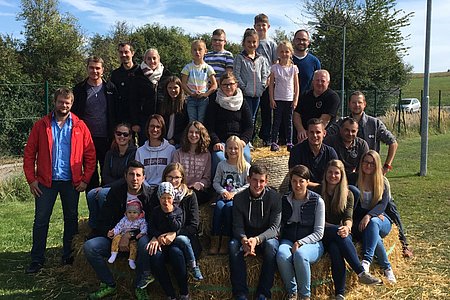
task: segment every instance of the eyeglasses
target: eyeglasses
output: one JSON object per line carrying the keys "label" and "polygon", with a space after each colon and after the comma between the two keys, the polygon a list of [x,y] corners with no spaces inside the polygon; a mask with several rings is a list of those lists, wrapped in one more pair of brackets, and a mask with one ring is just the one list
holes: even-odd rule
{"label": "eyeglasses", "polygon": [[226,40],[222,39],[212,39],[213,42],[223,42]]}
{"label": "eyeglasses", "polygon": [[375,166],[375,162],[371,161],[370,162],[368,161],[363,161],[363,164],[370,167],[374,167]]}
{"label": "eyeglasses", "polygon": [[129,137],[130,133],[128,132],[123,132],[117,131],[116,130],[115,135],[119,137],[121,136],[125,137]]}
{"label": "eyeglasses", "polygon": [[220,85],[223,87],[230,88],[234,86],[236,83],[237,82],[234,82],[230,83],[224,83]]}
{"label": "eyeglasses", "polygon": [[179,180],[183,178],[184,177],[178,176],[166,176],[166,180],[170,181],[175,180]]}

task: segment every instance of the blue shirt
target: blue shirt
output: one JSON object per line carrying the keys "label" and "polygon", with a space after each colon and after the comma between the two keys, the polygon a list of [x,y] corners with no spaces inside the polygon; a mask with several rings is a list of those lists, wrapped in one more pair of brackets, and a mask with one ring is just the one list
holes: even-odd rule
{"label": "blue shirt", "polygon": [[54,114],[52,114],[51,128],[52,130],[52,138],[53,142],[52,147],[52,180],[68,181],[72,181],[72,176],[70,164],[71,144],[72,120],[71,113],[61,128],[59,127],[55,118]]}
{"label": "blue shirt", "polygon": [[297,65],[299,71],[298,75],[299,77],[300,91],[300,95],[304,94],[310,90],[313,77],[315,71],[321,69],[321,65],[319,60],[315,56],[310,53],[308,53],[305,57],[301,58],[297,57],[298,56],[293,55],[293,61],[295,65]]}

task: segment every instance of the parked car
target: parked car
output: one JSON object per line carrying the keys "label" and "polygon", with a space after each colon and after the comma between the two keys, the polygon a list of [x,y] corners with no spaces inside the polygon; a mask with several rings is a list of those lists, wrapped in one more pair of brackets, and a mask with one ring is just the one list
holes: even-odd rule
{"label": "parked car", "polygon": [[400,104],[400,109],[408,113],[412,113],[419,112],[421,107],[420,101],[416,98],[402,98]]}

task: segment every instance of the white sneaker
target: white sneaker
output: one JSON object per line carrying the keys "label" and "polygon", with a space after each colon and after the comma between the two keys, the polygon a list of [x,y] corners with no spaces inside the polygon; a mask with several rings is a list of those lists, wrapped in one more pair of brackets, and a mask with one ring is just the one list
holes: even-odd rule
{"label": "white sneaker", "polygon": [[366,273],[369,273],[370,265],[370,263],[368,261],[364,260],[363,260],[362,259],[361,264],[363,268]]}
{"label": "white sneaker", "polygon": [[392,269],[393,268],[388,268],[390,269],[385,269],[384,272],[385,277],[386,277],[391,284],[397,283],[396,278]]}

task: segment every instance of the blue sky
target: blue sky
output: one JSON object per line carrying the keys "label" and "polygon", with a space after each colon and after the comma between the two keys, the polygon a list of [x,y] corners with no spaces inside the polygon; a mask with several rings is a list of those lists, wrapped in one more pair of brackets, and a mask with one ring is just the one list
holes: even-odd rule
{"label": "blue sky", "polygon": [[[240,0],[215,1],[207,0],[145,0],[139,1],[139,6],[131,5],[129,0],[60,0],[60,12],[68,12],[77,18],[85,35],[91,36],[95,33],[106,34],[116,22],[126,20],[129,25],[136,27],[150,23],[157,23],[167,26],[178,26],[190,33],[208,33],[217,28],[223,28],[227,33],[228,40],[239,42],[245,28],[253,26],[253,16],[261,12],[265,13],[270,17],[271,28],[269,35],[279,28],[289,33],[300,28],[312,29],[306,24],[310,20],[303,14],[300,1],[257,1],[249,0],[244,3]],[[397,8],[402,9],[406,12],[415,12],[409,27],[403,30],[404,36],[411,35],[404,43],[411,48],[404,60],[414,66],[414,72],[424,72],[425,23],[426,17],[426,0],[397,0]],[[430,71],[435,72],[450,70],[450,39],[444,37],[444,33],[450,28],[450,0],[433,0]],[[20,9],[20,0],[0,0],[0,33],[5,34],[11,34],[15,37],[20,37],[20,33],[23,27],[21,22],[16,21],[16,16]]]}

